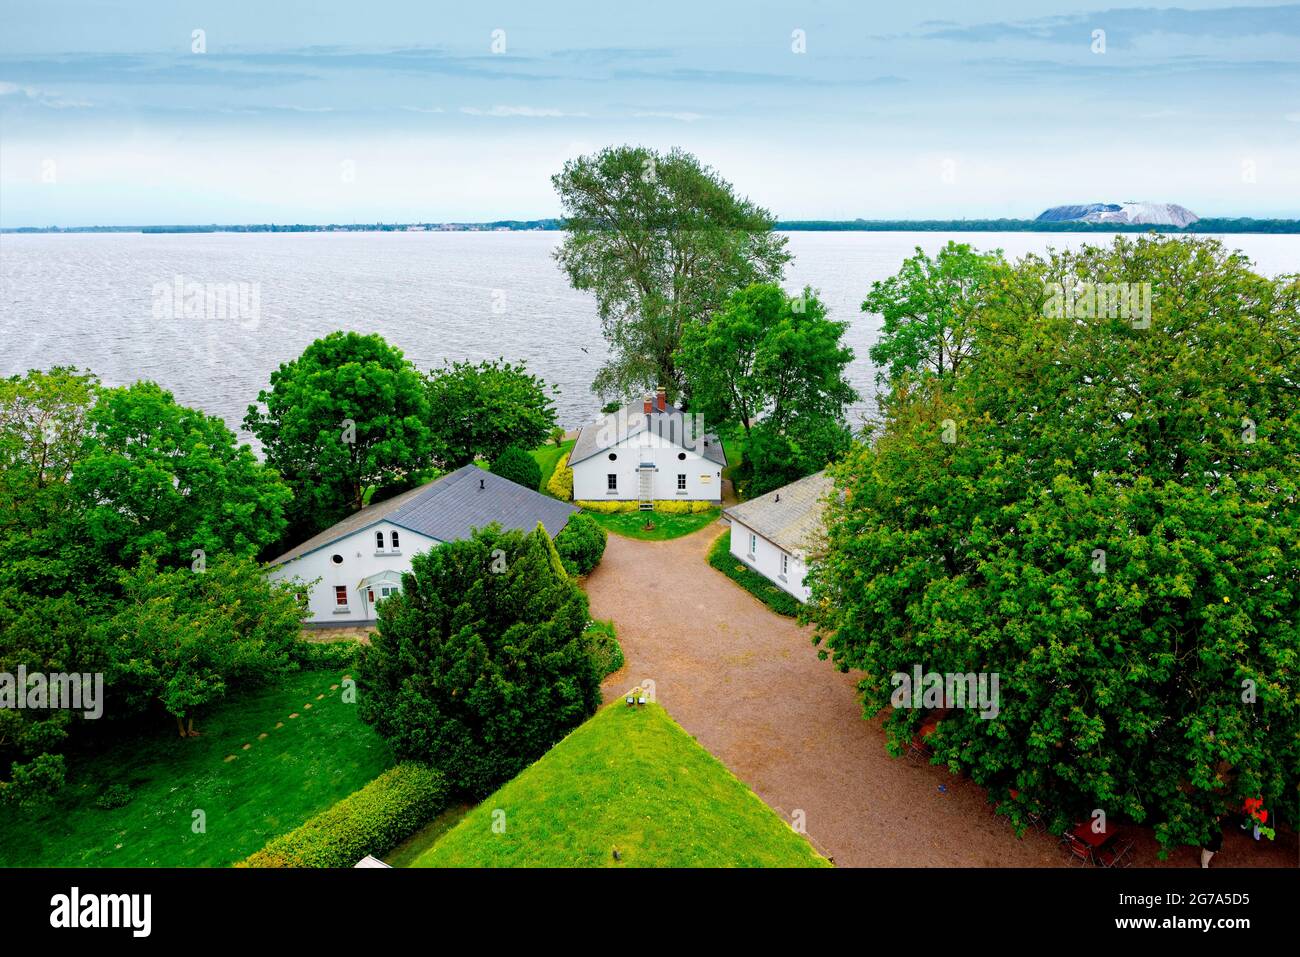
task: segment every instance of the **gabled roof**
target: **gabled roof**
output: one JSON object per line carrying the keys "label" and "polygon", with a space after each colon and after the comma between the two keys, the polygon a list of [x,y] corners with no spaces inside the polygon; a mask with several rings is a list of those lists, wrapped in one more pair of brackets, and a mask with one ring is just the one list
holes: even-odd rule
{"label": "gabled roof", "polygon": [[744,525],[788,552],[802,554],[815,544],[821,532],[822,518],[827,497],[834,486],[830,476],[823,470],[743,503],[724,509],[723,515]]}
{"label": "gabled roof", "polygon": [[561,531],[578,508],[537,492],[471,464],[382,502],[365,507],[273,560],[272,565],[288,562],[382,521],[443,542],[469,538],[473,530],[495,522],[505,530],[532,531],[540,522],[553,538]]}
{"label": "gabled roof", "polygon": [[705,459],[725,467],[727,462],[723,445],[716,435],[708,434],[696,437],[688,445],[685,424],[690,414],[670,404],[661,412],[645,413],[643,403],[624,405],[618,410],[582,427],[569,458],[569,467],[609,449],[628,438],[649,431],[662,437],[687,450],[697,452]]}

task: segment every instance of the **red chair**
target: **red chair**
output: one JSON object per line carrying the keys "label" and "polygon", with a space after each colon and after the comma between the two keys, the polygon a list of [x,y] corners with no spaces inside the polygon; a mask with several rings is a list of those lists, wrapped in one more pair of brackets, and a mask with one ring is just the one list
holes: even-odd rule
{"label": "red chair", "polygon": [[1096,854],[1096,861],[1100,866],[1108,868],[1129,866],[1132,862],[1128,858],[1134,846],[1132,840],[1118,842],[1113,846],[1100,851]]}
{"label": "red chair", "polygon": [[1067,847],[1070,855],[1070,863],[1094,864],[1092,850],[1086,843],[1067,831],[1062,837],[1062,844]]}

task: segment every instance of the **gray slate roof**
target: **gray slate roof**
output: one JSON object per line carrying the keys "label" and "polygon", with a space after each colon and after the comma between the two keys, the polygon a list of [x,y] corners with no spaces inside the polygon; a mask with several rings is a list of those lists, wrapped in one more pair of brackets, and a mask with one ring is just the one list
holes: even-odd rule
{"label": "gray slate roof", "polygon": [[802,554],[815,545],[822,531],[822,518],[827,498],[834,486],[828,474],[823,470],[743,503],[724,509],[724,516],[738,521],[788,552]]}
{"label": "gray slate roof", "polygon": [[[664,412],[645,413],[643,403],[638,401],[581,428],[569,458],[569,466],[607,450],[623,440],[649,430],[682,446],[684,438],[684,418],[690,415],[672,405],[667,405]],[[692,449],[709,461],[725,467],[727,462],[722,442],[713,434],[706,434],[695,439],[697,447]]]}
{"label": "gray slate roof", "polygon": [[496,523],[506,530],[532,531],[540,522],[552,538],[561,531],[577,508],[470,464],[393,498],[365,507],[270,562],[273,566],[295,559],[378,522],[384,521],[443,542],[469,538],[473,529]]}

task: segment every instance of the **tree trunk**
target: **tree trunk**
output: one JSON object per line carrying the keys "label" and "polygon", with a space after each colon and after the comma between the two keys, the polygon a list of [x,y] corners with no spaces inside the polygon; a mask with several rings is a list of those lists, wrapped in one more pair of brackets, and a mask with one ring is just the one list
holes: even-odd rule
{"label": "tree trunk", "polygon": [[181,716],[176,714],[176,719],[179,737],[183,738],[187,737],[186,730]]}

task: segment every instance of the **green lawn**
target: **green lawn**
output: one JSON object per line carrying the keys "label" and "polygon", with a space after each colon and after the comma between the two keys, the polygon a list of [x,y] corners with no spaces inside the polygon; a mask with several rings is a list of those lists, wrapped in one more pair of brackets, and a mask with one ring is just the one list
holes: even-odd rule
{"label": "green lawn", "polygon": [[726,575],[777,613],[789,617],[796,617],[800,609],[800,602],[770,580],[739,561],[730,551],[731,532],[729,528],[711,546],[708,555],[709,564]]}
{"label": "green lawn", "polygon": [[[356,705],[343,703],[337,686],[345,671],[313,670],[291,673],[272,687],[232,698],[195,726],[202,736],[184,741],[175,735],[175,722],[162,717],[155,728],[133,735],[99,753],[70,758],[68,786],[55,805],[41,812],[0,809],[0,866],[224,866],[241,859],[372,780],[394,763],[388,745],[356,716]],[[113,783],[130,788],[130,803],[110,811],[98,806],[95,799]],[[206,834],[192,832],[195,810],[206,815]]]}
{"label": "green lawn", "polygon": [[668,716],[658,704],[630,709],[620,700],[602,709],[516,778],[489,797],[414,862],[417,867],[465,867],[658,866],[665,867],[801,867],[830,866],[811,845]]}
{"label": "green lawn", "polygon": [[541,468],[542,475],[539,490],[545,492],[547,485],[553,474],[559,459],[573,448],[576,440],[567,440],[558,445],[548,444],[533,450],[529,452]]}
{"label": "green lawn", "polygon": [[[721,510],[715,507],[701,513],[678,515],[667,514],[659,511],[642,511],[638,510],[609,514],[587,512],[606,530],[625,537],[642,540],[666,540],[688,535],[718,520]],[[649,518],[655,528],[647,530],[643,527]]]}

